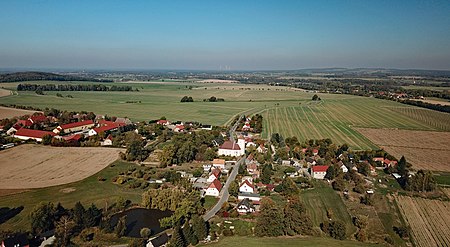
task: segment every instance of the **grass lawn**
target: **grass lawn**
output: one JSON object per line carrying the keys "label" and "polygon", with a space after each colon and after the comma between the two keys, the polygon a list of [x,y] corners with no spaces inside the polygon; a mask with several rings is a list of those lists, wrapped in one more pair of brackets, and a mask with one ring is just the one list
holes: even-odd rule
{"label": "grass lawn", "polygon": [[434,178],[435,178],[437,184],[446,186],[450,186],[450,173],[446,172],[435,172]]}
{"label": "grass lawn", "polygon": [[342,200],[340,196],[330,186],[326,184],[322,181],[318,181],[314,183],[315,188],[302,191],[300,195],[307,209],[307,213],[310,215],[312,220],[315,227],[319,227],[322,222],[328,221],[327,214],[327,210],[330,210],[332,213],[332,219],[337,220],[341,220],[346,224],[347,228],[347,234],[352,234],[356,229],[353,224],[350,216],[345,205]]}
{"label": "grass lawn", "polygon": [[216,243],[201,245],[200,246],[222,247],[229,246],[238,246],[242,247],[253,246],[263,247],[286,246],[296,246],[327,247],[336,246],[347,247],[370,246],[379,246],[379,245],[363,243],[354,241],[346,240],[343,241],[330,238],[312,237],[290,237],[268,238],[246,237],[240,237],[234,236],[232,237],[225,237]]}
{"label": "grass lawn", "polygon": [[[133,164],[120,161],[116,161],[111,165],[94,175],[83,180],[69,184],[39,189],[35,189],[17,194],[9,195],[0,197],[0,203],[1,207],[9,207],[11,208],[23,206],[24,208],[18,215],[0,225],[0,230],[30,230],[30,224],[28,216],[32,210],[34,206],[42,202],[52,202],[55,204],[59,202],[66,208],[72,208],[77,201],[81,202],[86,206],[92,203],[96,204],[99,208],[103,208],[107,205],[109,206],[113,203],[120,197],[131,200],[134,203],[141,203],[141,198],[142,190],[136,189],[128,189],[123,185],[112,184],[111,179],[119,174],[119,172],[128,170],[129,166],[136,166]],[[98,181],[98,177],[104,177],[106,181]]]}
{"label": "grass lawn", "polygon": [[205,201],[203,207],[208,210],[211,208],[217,203],[218,199],[218,198],[211,196],[206,196],[204,197]]}

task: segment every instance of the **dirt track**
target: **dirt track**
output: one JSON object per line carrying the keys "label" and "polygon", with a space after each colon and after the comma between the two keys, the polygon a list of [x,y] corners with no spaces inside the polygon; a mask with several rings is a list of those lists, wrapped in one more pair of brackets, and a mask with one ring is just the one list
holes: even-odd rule
{"label": "dirt track", "polygon": [[2,174],[0,189],[15,189],[38,188],[64,184],[75,182],[90,176],[100,171],[114,161],[118,159],[118,154],[122,149],[89,147],[84,148],[78,147],[52,147],[40,145],[23,145],[6,150],[0,151],[0,170]]}

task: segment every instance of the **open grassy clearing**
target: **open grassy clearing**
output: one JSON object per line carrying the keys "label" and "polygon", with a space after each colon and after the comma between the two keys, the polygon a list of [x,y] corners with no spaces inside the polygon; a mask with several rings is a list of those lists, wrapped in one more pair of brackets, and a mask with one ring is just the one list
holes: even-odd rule
{"label": "open grassy clearing", "polygon": [[[131,166],[136,166],[133,164],[120,161],[116,161],[112,165],[107,167],[93,176],[84,179],[80,181],[69,184],[38,189],[34,189],[20,193],[0,197],[0,206],[13,208],[23,206],[25,207],[18,215],[2,224],[0,224],[0,230],[30,230],[29,216],[34,206],[41,202],[51,202],[56,203],[60,202],[64,207],[69,208],[73,207],[76,202],[80,201],[85,205],[96,204],[100,209],[106,206],[110,206],[120,197],[131,200],[134,203],[140,203],[142,190],[130,189],[112,183],[111,179],[120,173],[126,171]],[[98,177],[106,178],[106,181],[98,181]]]}
{"label": "open grassy clearing", "polygon": [[300,195],[307,209],[307,214],[310,215],[313,222],[313,227],[319,227],[322,222],[329,220],[327,216],[327,210],[332,211],[332,220],[341,220],[346,224],[347,228],[347,235],[353,234],[356,229],[353,224],[350,216],[340,196],[329,186],[320,181],[314,183],[315,188],[302,191]]}
{"label": "open grassy clearing", "polygon": [[449,144],[450,136],[450,132],[420,131],[390,129],[358,129],[358,131],[391,154],[398,158],[400,158],[403,154],[409,163],[413,164],[414,169],[425,169],[437,171],[446,171],[450,172],[450,166],[448,162],[450,159],[450,148]]}
{"label": "open grassy clearing", "polygon": [[405,220],[411,227],[411,232],[414,242],[417,247],[434,246],[450,246],[450,224],[449,226],[450,218],[450,202],[446,202],[437,200],[432,200],[421,198],[415,198],[404,196],[398,196],[396,199],[400,208],[402,215]]}
{"label": "open grassy clearing", "polygon": [[7,174],[7,176],[3,176],[0,189],[16,189],[39,188],[65,184],[81,180],[98,172],[114,161],[119,158],[119,153],[122,149],[113,148],[69,147],[47,147],[49,146],[27,144],[4,150],[0,152],[0,168],[3,174]]}
{"label": "open grassy clearing", "polygon": [[252,246],[267,247],[281,246],[292,247],[302,246],[309,247],[307,246],[316,247],[328,247],[332,246],[343,247],[373,246],[377,246],[379,245],[358,242],[354,241],[346,240],[336,240],[331,238],[317,237],[288,237],[268,238],[246,237],[240,237],[235,236],[231,237],[225,237],[217,242],[215,243],[200,245],[200,246],[223,247],[228,247],[237,246],[248,247]]}

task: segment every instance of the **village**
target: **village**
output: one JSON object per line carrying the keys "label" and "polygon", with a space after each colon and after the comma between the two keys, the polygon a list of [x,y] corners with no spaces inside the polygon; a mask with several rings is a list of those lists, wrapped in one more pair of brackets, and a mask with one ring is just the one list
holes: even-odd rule
{"label": "village", "polygon": [[[111,117],[82,113],[76,113],[71,116],[70,123],[60,124],[57,117],[36,113],[31,116],[4,121],[10,128],[1,127],[3,150],[27,143],[38,143],[60,147],[83,146],[121,147],[128,149],[121,157],[126,160],[135,162],[144,167],[155,162],[148,162],[151,152],[157,149],[157,145],[167,141],[176,142],[176,136],[183,135],[197,136],[193,133],[214,132],[210,143],[199,161],[192,160],[198,169],[184,169],[183,161],[171,162],[170,156],[167,165],[162,166],[165,147],[159,155],[158,169],[162,172],[147,176],[140,171],[140,180],[145,180],[137,185],[130,176],[120,175],[112,180],[119,185],[128,182],[129,188],[177,188],[172,172],[176,172],[178,179],[189,181],[190,186],[184,185],[185,189],[189,187],[198,192],[203,200],[208,202],[203,218],[206,222],[216,217],[235,218],[241,216],[248,220],[255,220],[260,213],[262,200],[278,195],[287,200],[289,194],[299,189],[312,189],[316,181],[323,180],[346,197],[355,191],[368,201],[374,193],[377,174],[381,171],[397,165],[396,159],[381,153],[353,152],[346,145],[336,146],[329,140],[311,140],[301,145],[295,138],[284,138],[277,134],[272,136],[271,140],[265,140],[259,137],[262,127],[262,116],[238,116],[230,130],[197,123],[171,122],[164,118],[143,123],[133,123],[127,118]],[[130,151],[131,143],[122,140],[130,134],[140,139],[140,148]],[[217,226],[213,225],[206,241],[217,238],[218,233]],[[342,186],[343,180],[354,181],[354,188],[352,192]],[[142,152],[141,156],[135,155],[130,158],[130,152]],[[401,177],[396,173],[392,173],[396,179]],[[209,151],[213,151],[213,155],[206,155]],[[232,231],[235,226],[228,226]],[[136,173],[135,167],[131,172]],[[170,237],[163,237],[168,241]],[[161,234],[156,239],[161,239]]]}

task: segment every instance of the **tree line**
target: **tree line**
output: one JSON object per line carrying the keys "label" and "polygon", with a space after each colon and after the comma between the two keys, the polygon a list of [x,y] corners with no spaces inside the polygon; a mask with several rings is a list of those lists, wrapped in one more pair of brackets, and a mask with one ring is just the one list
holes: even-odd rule
{"label": "tree line", "polygon": [[35,84],[18,84],[17,91],[33,91],[37,92],[50,91],[131,91],[134,89],[130,86],[116,86],[118,85],[109,86],[98,84],[80,84],[76,85],[66,84],[58,84],[60,85],[50,84],[43,85]]}

